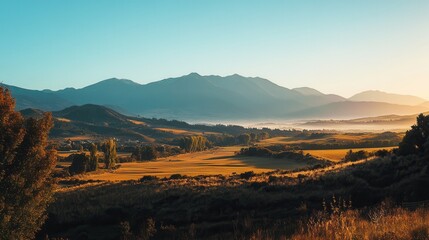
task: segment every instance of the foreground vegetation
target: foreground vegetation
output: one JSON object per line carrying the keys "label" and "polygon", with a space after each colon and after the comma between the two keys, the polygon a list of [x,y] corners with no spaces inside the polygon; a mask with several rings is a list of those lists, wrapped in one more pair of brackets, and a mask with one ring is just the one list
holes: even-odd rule
{"label": "foreground vegetation", "polygon": [[[425,208],[419,208],[415,210],[408,210],[403,208],[388,206],[382,204],[376,208],[361,210],[342,210],[340,206],[335,207],[332,212],[320,212],[315,214],[305,221],[301,222],[299,231],[293,235],[290,239],[295,240],[305,240],[309,239],[318,240],[330,239],[335,240],[349,240],[360,239],[364,240],[381,239],[400,239],[425,240],[429,239],[429,210]],[[276,239],[269,236],[268,232],[264,237],[264,231],[259,231],[254,236],[255,239]]]}
{"label": "foreground vegetation", "polygon": [[51,150],[47,150],[47,143],[48,133],[52,126],[52,118],[50,114],[45,114],[40,120],[30,119],[25,120],[19,113],[14,111],[15,103],[9,92],[0,87],[0,237],[3,239],[32,239],[40,228],[46,218],[46,207],[52,200],[54,184],[51,177],[51,172],[55,166],[56,160],[56,156],[55,152]]}
{"label": "foreground vegetation", "polygon": [[258,230],[265,231],[276,239],[280,236],[293,236],[301,231],[307,231],[300,222],[318,211],[324,211],[323,202],[327,202],[334,197],[351,201],[351,207],[346,209],[352,211],[364,211],[369,206],[375,206],[388,198],[395,205],[405,202],[416,202],[429,199],[429,193],[425,190],[429,184],[428,157],[406,156],[397,158],[385,157],[353,165],[339,171],[327,171],[316,174],[294,176],[291,171],[275,171],[267,173],[257,174],[251,172],[229,176],[222,175],[189,177],[174,175],[169,178],[144,177],[139,181],[130,181],[115,183],[74,181],[69,188],[64,188],[57,192],[56,200],[49,209],[50,216],[43,233],[52,236],[65,236],[77,239],[87,236],[92,239],[115,238],[121,237],[123,224],[129,226],[129,234],[135,236],[145,229],[148,221],[154,222],[153,226],[156,231],[152,237],[156,239],[169,239],[177,237],[205,239],[232,238],[239,235],[241,239],[247,239],[256,234]]}

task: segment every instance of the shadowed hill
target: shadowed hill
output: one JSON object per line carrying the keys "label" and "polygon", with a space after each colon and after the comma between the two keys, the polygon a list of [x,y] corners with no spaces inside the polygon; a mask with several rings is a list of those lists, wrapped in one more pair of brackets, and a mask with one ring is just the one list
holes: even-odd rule
{"label": "shadowed hill", "polygon": [[26,118],[32,118],[39,119],[43,117],[44,112],[38,109],[28,108],[20,111],[21,114]]}
{"label": "shadowed hill", "polygon": [[128,124],[129,122],[128,118],[121,114],[106,107],[91,104],[87,104],[82,106],[73,106],[60,111],[54,112],[53,113],[54,116],[70,120],[90,123],[97,124]]}

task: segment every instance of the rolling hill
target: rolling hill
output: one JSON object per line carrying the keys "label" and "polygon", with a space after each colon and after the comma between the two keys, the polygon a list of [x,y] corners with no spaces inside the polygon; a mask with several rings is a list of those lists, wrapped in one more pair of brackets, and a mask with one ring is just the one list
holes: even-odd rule
{"label": "rolling hill", "polygon": [[427,100],[414,96],[408,95],[404,95],[388,93],[380,91],[367,91],[356,94],[348,99],[351,101],[359,101],[378,102],[382,102],[395,104],[406,105],[412,105],[410,106],[422,104],[427,101]]}
{"label": "rolling hill", "polygon": [[76,121],[89,123],[106,125],[110,124],[119,125],[125,125],[129,123],[129,118],[113,110],[106,107],[91,104],[87,104],[82,106],[74,106],[64,109],[60,111],[53,112],[53,116],[66,120]]}
{"label": "rolling hill", "polygon": [[[183,136],[194,135],[201,135],[203,134],[210,135],[223,133],[237,135],[246,132],[246,128],[239,126],[234,126],[218,125],[214,126],[204,125],[192,125],[182,121],[126,116],[106,107],[92,104],[88,104],[80,106],[74,106],[58,111],[51,112],[54,118],[54,126],[50,133],[50,137],[54,139],[60,138],[65,139],[69,138],[92,139],[98,139],[115,138],[125,140],[135,140],[148,142],[152,142],[156,141],[161,142]],[[35,109],[24,109],[19,112],[26,118],[39,118],[45,113],[41,110]]]}

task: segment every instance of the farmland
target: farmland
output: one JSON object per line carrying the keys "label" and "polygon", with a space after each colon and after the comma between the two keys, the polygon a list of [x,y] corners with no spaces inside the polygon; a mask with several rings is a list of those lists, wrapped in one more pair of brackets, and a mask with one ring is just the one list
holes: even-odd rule
{"label": "farmland", "polygon": [[150,175],[160,177],[168,177],[174,174],[178,174],[190,176],[207,175],[230,175],[234,173],[241,173],[251,171],[258,173],[270,171],[277,169],[288,170],[292,170],[298,168],[307,167],[306,163],[291,159],[281,159],[239,156],[234,154],[241,149],[239,145],[234,147],[220,147],[206,151],[200,152],[182,154],[165,158],[161,158],[154,161],[124,163],[120,163],[121,167],[113,172],[107,172],[83,175],[82,179],[115,181],[122,180],[134,180],[139,179],[145,175]]}
{"label": "farmland", "polygon": [[394,149],[394,147],[384,147],[380,148],[366,148],[346,149],[338,149],[318,150],[304,150],[305,155],[307,153],[312,155],[330,160],[334,162],[336,162],[341,161],[346,154],[349,150],[356,151],[362,151],[360,150],[371,152],[384,149],[389,150]]}

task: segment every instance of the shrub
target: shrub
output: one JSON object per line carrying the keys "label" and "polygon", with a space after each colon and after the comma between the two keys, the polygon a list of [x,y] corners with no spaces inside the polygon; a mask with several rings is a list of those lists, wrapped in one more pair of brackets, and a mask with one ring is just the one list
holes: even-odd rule
{"label": "shrub", "polygon": [[364,159],[366,159],[372,156],[372,154],[364,150],[360,150],[356,152],[354,152],[351,150],[348,151],[343,159],[343,161],[356,161]]}
{"label": "shrub", "polygon": [[152,181],[159,180],[159,178],[155,176],[150,175],[146,175],[142,177],[142,179],[141,177],[139,181],[141,182]]}
{"label": "shrub", "polygon": [[250,171],[242,173],[238,176],[242,179],[244,179],[248,180],[256,175],[253,171]]}
{"label": "shrub", "polygon": [[177,179],[182,179],[187,177],[185,176],[180,175],[182,174],[172,174],[170,177],[170,179],[174,180]]}

